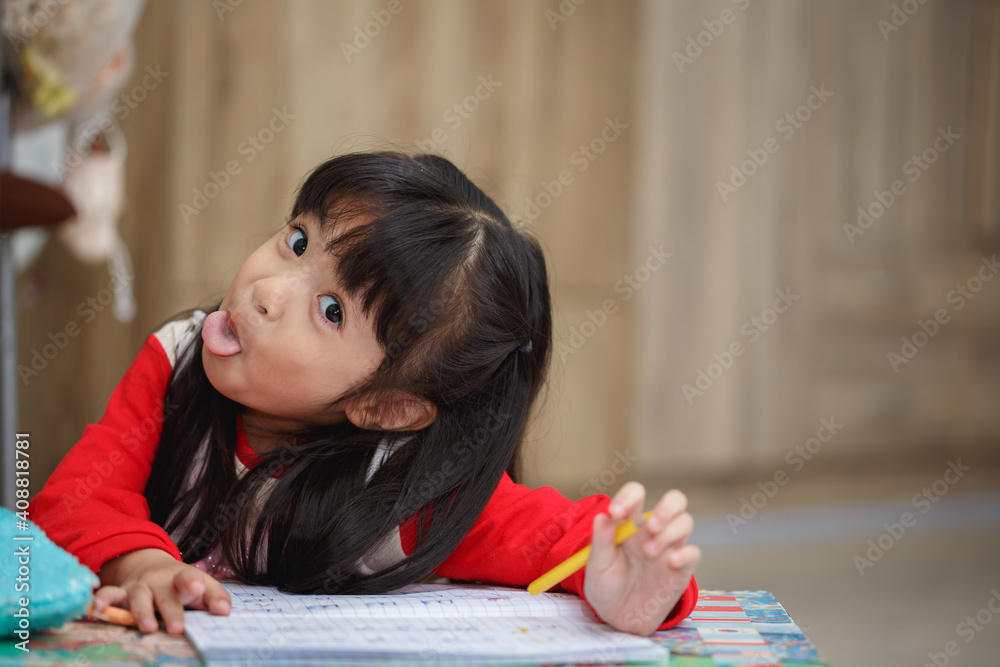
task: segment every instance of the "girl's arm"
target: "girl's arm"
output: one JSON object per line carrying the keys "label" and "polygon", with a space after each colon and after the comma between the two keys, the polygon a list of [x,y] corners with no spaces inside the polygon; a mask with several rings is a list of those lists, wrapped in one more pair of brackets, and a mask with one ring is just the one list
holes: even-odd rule
{"label": "girl's arm", "polygon": [[[94,597],[98,610],[111,603],[130,607],[143,633],[157,630],[156,611],[160,613],[168,633],[183,634],[183,607],[209,610],[219,615],[230,612],[229,596],[220,583],[202,571],[181,561],[181,554],[164,529],[152,522],[144,491],[155,456],[164,416],[173,406],[163,404],[172,364],[156,334],[150,336],[112,395],[106,411],[99,424],[87,426],[80,441],[69,452],[29,506],[29,515],[54,541],[99,575],[102,585]],[[161,330],[168,346],[174,347],[176,326],[173,331]]]}
{"label": "girl's arm", "polygon": [[[435,572],[439,575],[460,580],[481,581],[505,585],[524,586],[592,542],[595,517],[602,514],[606,520],[611,499],[604,495],[591,495],[573,503],[549,486],[533,490],[514,482],[505,473],[487,506],[461,544]],[[619,628],[641,634],[674,626],[689,614],[697,602],[697,586],[693,577],[687,574],[679,584],[677,600],[657,618],[647,618],[634,604],[621,615],[608,604],[608,586],[587,586],[588,568],[584,568],[562,582],[559,588],[582,596],[598,616]],[[638,499],[641,513],[641,499],[636,496],[636,482],[624,486],[615,499],[632,516]],[[412,523],[404,523],[400,528],[402,548],[407,555],[412,552],[416,529]],[[627,584],[631,577],[640,577],[640,571],[634,568],[619,579]],[[608,562],[600,562],[602,573],[619,574]],[[595,608],[585,588],[595,597],[604,613]],[[642,621],[638,631],[628,627],[633,620]],[[655,586],[647,590],[655,596],[661,591]],[[672,577],[656,576],[657,581],[665,582]],[[638,546],[641,534],[632,538]],[[678,588],[678,581],[673,581],[671,586]],[[676,507],[658,509],[675,511]]]}
{"label": "girl's arm", "polygon": [[165,408],[163,402],[171,365],[158,339],[151,335],[112,394],[105,413],[99,423],[86,427],[80,440],[65,457],[29,506],[29,515],[54,542],[76,556],[82,563],[97,574],[106,562],[119,555],[142,548],[156,548],[179,560],[180,552],[165,531],[150,520],[149,508],[143,493],[156,451]]}

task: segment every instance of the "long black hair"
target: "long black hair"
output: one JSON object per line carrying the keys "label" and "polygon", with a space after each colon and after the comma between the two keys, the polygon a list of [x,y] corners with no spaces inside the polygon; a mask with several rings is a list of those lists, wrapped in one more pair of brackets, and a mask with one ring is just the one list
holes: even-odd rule
{"label": "long black hair", "polygon": [[[380,432],[345,423],[287,434],[287,444],[267,453],[238,479],[235,468],[236,417],[242,407],[215,391],[203,371],[200,334],[178,360],[170,378],[165,405],[178,406],[165,414],[159,445],[145,492],[153,520],[175,535],[185,563],[197,562],[220,544],[231,568],[244,580],[293,592],[379,593],[410,583],[433,571],[461,542],[487,503],[505,471],[517,482],[520,446],[549,362],[551,337],[550,298],[543,255],[536,239],[513,226],[499,207],[450,162],[442,157],[384,152],[338,155],[317,167],[301,186],[289,218],[314,214],[325,227],[351,221],[327,248],[336,259],[338,276],[345,289],[361,301],[385,355],[381,366],[353,394],[379,397],[400,389],[434,404],[438,416],[427,428],[407,433]],[[409,556],[376,572],[359,570],[358,562],[405,521],[416,528],[415,548]],[[388,441],[397,444],[391,456],[366,480],[376,448]]]}

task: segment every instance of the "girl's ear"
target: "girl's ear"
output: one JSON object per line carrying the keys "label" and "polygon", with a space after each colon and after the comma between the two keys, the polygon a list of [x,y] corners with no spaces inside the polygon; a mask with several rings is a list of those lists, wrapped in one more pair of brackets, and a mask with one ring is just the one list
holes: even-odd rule
{"label": "girl's ear", "polygon": [[363,397],[352,401],[345,407],[345,414],[348,420],[357,427],[372,430],[397,431],[411,431],[420,430],[433,423],[437,415],[437,407],[431,402],[407,393],[398,393],[387,396],[375,396]]}

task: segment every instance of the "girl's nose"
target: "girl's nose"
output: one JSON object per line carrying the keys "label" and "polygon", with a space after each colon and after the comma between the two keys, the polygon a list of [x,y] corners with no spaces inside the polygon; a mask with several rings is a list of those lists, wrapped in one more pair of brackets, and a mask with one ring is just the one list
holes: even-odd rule
{"label": "girl's nose", "polygon": [[292,272],[281,272],[255,281],[253,289],[253,301],[257,311],[268,319],[274,319],[280,316],[284,309],[289,296],[295,292],[297,286],[301,284],[300,278]]}

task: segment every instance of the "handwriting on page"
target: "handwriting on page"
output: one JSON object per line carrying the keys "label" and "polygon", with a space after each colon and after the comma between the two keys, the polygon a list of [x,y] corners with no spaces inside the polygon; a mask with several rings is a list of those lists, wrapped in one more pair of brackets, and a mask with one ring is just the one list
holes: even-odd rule
{"label": "handwriting on page", "polygon": [[275,588],[225,583],[231,595],[233,613],[253,613],[351,618],[393,618],[416,617],[424,618],[470,616],[492,617],[539,616],[567,616],[593,618],[593,614],[582,599],[575,595],[560,593],[550,593],[540,596],[533,596],[524,590],[484,585],[470,585],[459,588],[446,584],[414,584],[384,595],[291,595],[278,592]]}

